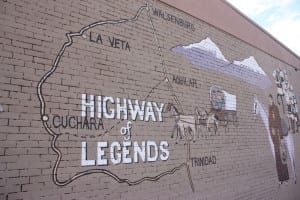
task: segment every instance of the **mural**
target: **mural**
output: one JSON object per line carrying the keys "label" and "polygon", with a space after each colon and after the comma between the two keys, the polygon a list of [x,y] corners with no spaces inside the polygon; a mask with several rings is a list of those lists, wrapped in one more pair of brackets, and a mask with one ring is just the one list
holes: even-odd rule
{"label": "mural", "polygon": [[254,57],[252,56],[242,61],[237,61],[229,62],[224,56],[217,45],[209,38],[207,38],[197,43],[193,43],[188,45],[180,45],[175,47],[171,49],[172,51],[180,54],[187,58],[192,64],[200,68],[205,68],[211,70],[218,71],[225,74],[239,78],[246,82],[256,86],[262,89],[269,88],[272,84],[272,83],[267,75],[263,70],[257,63]]}
{"label": "mural", "polygon": [[285,122],[284,118],[281,117],[278,107],[275,103],[272,95],[270,93],[269,98],[269,107],[268,112],[263,105],[258,99],[256,95],[254,98],[254,102],[253,111],[255,115],[259,115],[267,131],[267,135],[273,157],[275,161],[279,184],[289,181],[288,162],[288,158],[290,159],[292,174],[295,184],[297,183],[297,178],[295,168],[295,157],[294,142],[293,137],[290,132]]}
{"label": "mural", "polygon": [[[287,161],[290,157],[292,173],[295,183],[297,182],[295,170],[295,158],[293,137],[289,133],[290,131],[294,133],[299,131],[299,118],[296,98],[293,92],[293,86],[289,83],[286,70],[276,69],[273,74],[277,88],[277,103],[282,106],[283,112],[287,110],[288,127],[286,124],[283,116],[281,116],[277,106],[274,102],[272,94],[269,98],[270,103],[268,111],[264,107],[255,95],[254,100],[254,114],[260,116],[267,131],[267,135],[271,149],[272,154],[275,160],[279,183],[287,182],[289,178],[288,163]],[[171,51],[178,53],[187,58],[194,66],[220,72],[240,79],[263,90],[271,87],[272,83],[268,76],[252,56],[241,61],[235,61],[229,62],[224,56],[219,48],[209,37],[199,42],[186,45],[180,45],[171,49]],[[198,121],[196,121],[196,130],[201,130],[201,124],[206,125],[207,131],[213,130],[215,134],[220,126],[224,126],[226,131],[230,122],[234,125],[238,125],[236,106],[236,96],[228,93],[218,86],[212,86],[210,90],[210,97],[211,107],[209,111],[204,110],[200,112],[196,109]]]}
{"label": "mural", "polygon": [[[194,191],[194,187],[190,171],[191,156],[190,149],[190,141],[195,139],[196,128],[190,122],[195,121],[194,117],[177,114],[175,117],[175,127],[179,130],[178,134],[185,139],[186,158],[184,162],[167,170],[154,175],[141,177],[135,180],[124,178],[117,174],[107,168],[94,168],[80,171],[65,178],[60,176],[58,172],[63,162],[63,153],[58,144],[63,135],[60,131],[66,129],[72,129],[78,133],[85,130],[96,130],[98,134],[88,135],[83,135],[65,133],[67,137],[72,136],[83,140],[81,143],[81,167],[98,166],[118,165],[124,163],[128,164],[162,161],[168,161],[170,154],[168,141],[161,141],[158,143],[153,140],[137,141],[131,140],[134,133],[134,126],[139,121],[146,122],[163,122],[164,120],[162,113],[165,108],[164,103],[147,100],[160,85],[166,85],[174,104],[168,104],[166,110],[179,113],[176,107],[183,111],[182,106],[173,89],[171,81],[168,77],[164,62],[164,59],[150,12],[150,7],[147,2],[146,5],[141,7],[132,18],[102,21],[98,21],[83,27],[77,32],[66,33],[67,39],[59,51],[52,67],[47,73],[42,76],[38,84],[37,89],[38,96],[40,103],[40,113],[42,122],[45,129],[52,138],[51,147],[57,156],[52,173],[54,183],[59,186],[65,186],[84,176],[92,174],[103,174],[107,175],[119,183],[125,183],[130,186],[139,184],[145,181],[157,181],[167,175],[171,175],[184,168],[186,168],[187,175],[191,189]],[[89,37],[89,42],[129,52],[133,51],[131,45],[127,41],[110,36],[108,36],[108,43],[104,45],[105,41],[103,35],[93,33],[91,29],[97,27],[107,25],[111,25],[115,26],[126,23],[135,22],[139,20],[144,13],[150,25],[154,40],[159,53],[160,63],[163,70],[162,79],[151,88],[143,99],[135,99],[115,97],[108,95],[97,95],[82,93],[80,101],[81,103],[80,117],[76,116],[62,116],[53,113],[46,110],[47,106],[46,95],[42,92],[47,80],[53,77],[56,72],[64,62],[64,57],[68,49],[72,47],[77,39],[81,39],[85,40]],[[96,159],[91,159],[88,144],[84,139],[101,137],[101,141],[97,142]],[[119,136],[122,136],[124,141],[103,141],[103,136],[107,136],[111,134],[120,125]],[[110,126],[107,126],[104,120],[108,122],[112,120],[117,121]],[[216,157],[214,157],[213,164],[216,164]],[[124,126],[122,121],[127,121]],[[203,165],[206,165],[206,160],[205,161]]]}
{"label": "mural", "polygon": [[[264,106],[258,99],[256,95],[254,97],[253,112],[255,115],[255,116],[259,115],[264,125],[266,130],[267,130],[267,135],[273,157],[275,160],[275,151],[273,142],[271,137],[269,123],[268,112],[266,108]],[[254,120],[256,121],[256,117]]]}
{"label": "mural", "polygon": [[210,89],[209,95],[210,97],[210,107],[208,111],[205,109],[199,112],[198,109],[196,111],[199,117],[198,118],[198,122],[200,126],[200,130],[202,130],[200,125],[204,125],[209,132],[210,132],[212,129],[215,135],[219,127],[224,127],[225,131],[225,134],[228,130],[230,125],[238,126],[238,121],[236,103],[236,96],[229,93],[224,90],[219,86],[214,85]]}
{"label": "mural", "polygon": [[274,145],[275,158],[278,177],[279,182],[281,183],[289,180],[289,176],[287,164],[287,160],[286,147],[284,141],[282,140],[284,135],[283,128],[281,125],[281,121],[280,114],[278,108],[275,104],[272,95],[270,95],[269,98],[270,102],[269,109],[269,117],[268,115],[269,123],[269,128],[272,141]]}
{"label": "mural", "polygon": [[173,117],[175,118],[175,124],[172,133],[171,138],[175,137],[174,136],[175,130],[176,132],[176,145],[178,142],[178,136],[180,136],[180,139],[185,139],[185,145],[187,140],[189,141],[192,140],[195,142],[197,129],[197,122],[195,116],[189,115],[183,115],[185,114],[179,112],[175,105],[171,103],[168,103],[166,107],[165,113],[166,112],[171,112]]}
{"label": "mural", "polygon": [[[171,83],[198,89],[201,84],[197,80],[180,75],[175,75],[170,79],[165,66],[165,62],[150,12],[150,7],[148,3],[141,7],[132,18],[112,20],[98,21],[83,27],[79,31],[66,33],[67,41],[63,44],[56,57],[51,69],[41,77],[37,87],[37,91],[40,104],[40,112],[42,124],[52,139],[51,148],[57,155],[52,174],[54,183],[59,186],[65,186],[84,176],[92,174],[105,174],[120,183],[125,183],[130,186],[139,184],[145,181],[157,181],[165,176],[174,174],[185,167],[191,191],[195,190],[191,174],[190,167],[212,165],[217,163],[217,156],[191,157],[191,143],[196,141],[203,129],[216,135],[221,126],[227,133],[230,126],[238,127],[237,96],[216,85],[212,85],[208,91],[210,104],[208,109],[200,109],[196,106],[192,115],[186,113]],[[50,77],[54,76],[62,64],[67,51],[73,45],[75,40],[79,38],[85,40],[89,37],[89,42],[105,46],[103,37],[100,33],[96,34],[91,31],[92,28],[107,25],[115,26],[126,23],[136,22],[144,13],[150,25],[158,52],[162,71],[161,78],[149,89],[144,98],[134,99],[127,97],[115,97],[101,93],[96,95],[81,91],[79,102],[74,103],[81,105],[80,116],[71,115],[71,111],[64,115],[55,114],[47,111],[47,105],[46,96],[43,92],[44,85]],[[299,119],[296,99],[286,73],[279,69],[274,71],[273,75],[276,80],[278,94],[277,99],[284,111],[287,106],[289,124],[286,132],[284,128],[284,122],[271,95],[268,112],[255,97],[254,113],[260,115],[267,131],[272,153],[276,162],[276,166],[279,183],[289,181],[288,161],[288,154],[291,160],[294,179],[296,183],[294,147],[293,140],[288,131],[298,132]],[[170,50],[183,55],[196,67],[220,72],[240,79],[261,89],[268,89],[272,84],[268,76],[258,64],[253,56],[243,60],[230,62],[226,59],[216,44],[209,37],[197,43],[193,43],[185,46],[180,45]],[[162,172],[149,176],[140,177],[134,180],[122,177],[107,168],[84,169],[84,167],[154,162],[159,161],[168,161],[170,156],[169,145],[167,140],[156,141],[152,140],[134,140],[134,129],[137,122],[150,123],[165,122],[164,113],[170,113],[174,120],[170,138],[175,138],[177,145],[180,139],[184,141],[185,159],[182,163]],[[67,133],[67,138],[71,135],[81,139],[81,151],[80,166],[82,170],[67,177],[60,177],[58,171],[63,162],[63,151],[59,148],[58,141],[62,136],[60,130],[65,128],[74,129],[77,133],[84,130],[91,130],[100,131],[93,135],[80,135]],[[109,35],[106,47],[118,49],[129,52],[134,51],[134,47],[127,41]],[[171,98],[170,102],[161,102],[148,99],[160,85],[166,85]],[[91,158],[88,148],[89,143],[84,139],[101,137],[101,141],[97,142],[96,158]],[[120,129],[117,136],[121,137],[123,141],[104,141],[103,137],[112,133],[116,128]],[[165,20],[170,21],[168,13],[163,14],[153,9],[154,14]],[[193,24],[186,22],[185,29],[196,31]],[[103,120],[114,121],[107,126]],[[179,17],[176,21],[182,21]]]}
{"label": "mural", "polygon": [[273,71],[273,76],[275,79],[275,81],[277,89],[277,101],[280,106],[281,103],[283,112],[285,112],[286,109],[289,123],[289,130],[292,130],[294,134],[295,132],[299,132],[299,128],[300,124],[299,123],[299,119],[297,101],[296,97],[293,91],[293,87],[289,82],[288,78],[287,71],[279,68]]}
{"label": "mural", "polygon": [[198,139],[203,131],[203,126],[209,132],[216,134],[220,126],[224,127],[226,133],[227,132],[230,124],[238,127],[238,121],[236,105],[236,96],[229,93],[224,90],[218,86],[212,86],[210,90],[210,102],[211,108],[207,111],[206,109],[200,110],[197,106],[195,109],[193,115],[185,115],[179,111],[177,107],[172,103],[168,103],[165,109],[165,113],[171,112],[172,115],[175,119],[175,124],[172,133],[171,138],[174,138],[174,134],[176,133],[176,144],[178,143],[178,139],[187,139],[191,141],[195,142],[197,134]]}
{"label": "mural", "polygon": [[[278,170],[278,178],[281,183],[283,179],[288,179],[286,173],[285,166],[280,164],[282,163],[285,164],[286,160],[286,155],[289,154],[291,161],[291,166],[295,183],[297,182],[297,178],[295,170],[295,157],[294,142],[293,137],[291,133],[299,132],[299,119],[297,101],[296,97],[293,91],[293,87],[290,83],[288,78],[287,69],[283,70],[280,68],[278,68],[273,71],[273,75],[277,89],[277,103],[282,106],[283,114],[287,110],[286,118],[288,122],[288,128],[283,117],[281,119],[280,123],[278,123],[278,127],[274,127],[274,131],[277,128],[280,135],[280,147],[276,146],[275,145],[275,149],[279,150],[280,155],[275,153],[277,172]],[[273,120],[278,119],[279,112],[274,112],[279,109],[275,110],[274,106],[272,106],[272,117],[269,112],[269,119],[271,116]],[[273,142],[278,145],[278,138],[274,137]],[[275,106],[272,95],[270,95],[270,101],[272,100]],[[272,126],[275,126],[275,121],[273,121]],[[277,161],[281,159],[281,163]]]}
{"label": "mural", "polygon": [[210,112],[214,114],[219,122],[219,125],[224,126],[226,131],[230,122],[232,124],[237,126],[238,119],[237,114],[236,96],[227,92],[220,87],[218,86],[212,86],[210,90],[210,99],[211,107]]}

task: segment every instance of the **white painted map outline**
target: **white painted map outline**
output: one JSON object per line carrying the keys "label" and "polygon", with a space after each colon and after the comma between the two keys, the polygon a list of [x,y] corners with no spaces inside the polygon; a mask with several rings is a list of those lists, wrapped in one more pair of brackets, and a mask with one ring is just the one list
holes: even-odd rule
{"label": "white painted map outline", "polygon": [[162,80],[151,89],[146,98],[148,98],[155,88],[159,86],[163,82],[167,83],[169,89],[172,93],[172,95],[176,103],[182,108],[182,107],[174,91],[171,83],[167,75],[163,55],[161,49],[153,23],[150,13],[150,7],[147,1],[146,5],[140,7],[136,14],[133,18],[116,20],[97,21],[80,29],[80,32],[70,32],[66,34],[68,41],[64,43],[57,56],[51,69],[47,73],[43,75],[37,86],[37,92],[38,98],[40,102],[40,112],[41,118],[43,125],[46,130],[52,137],[51,143],[51,147],[57,155],[57,159],[53,168],[52,178],[54,183],[59,186],[64,186],[69,184],[79,178],[83,176],[95,173],[100,173],[105,174],[111,177],[120,183],[126,183],[130,186],[139,184],[145,181],[157,181],[162,177],[171,174],[173,174],[185,166],[186,167],[189,181],[192,190],[194,193],[194,186],[192,181],[189,167],[190,155],[190,147],[189,140],[187,140],[186,162],[183,163],[167,171],[161,173],[156,176],[152,177],[144,177],[140,179],[133,181],[127,179],[121,178],[115,174],[108,170],[104,169],[92,169],[79,172],[70,178],[66,180],[59,180],[57,173],[60,162],[62,158],[62,153],[56,145],[56,141],[61,134],[56,133],[50,128],[48,124],[49,116],[45,112],[46,104],[44,98],[43,99],[42,87],[45,82],[56,70],[59,62],[66,49],[67,48],[72,45],[73,42],[72,37],[83,36],[84,32],[96,26],[108,24],[118,24],[128,22],[132,22],[137,21],[141,13],[146,9],[148,17],[152,27],[159,51],[164,75],[164,79]]}

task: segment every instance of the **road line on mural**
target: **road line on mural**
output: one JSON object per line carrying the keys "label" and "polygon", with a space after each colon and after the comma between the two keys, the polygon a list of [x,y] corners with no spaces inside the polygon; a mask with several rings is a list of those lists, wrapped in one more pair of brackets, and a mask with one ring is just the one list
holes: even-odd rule
{"label": "road line on mural", "polygon": [[[190,183],[193,191],[194,189],[190,175],[190,173],[188,161],[177,166],[170,170],[161,173],[156,176],[152,177],[144,177],[136,181],[131,181],[128,179],[124,179],[120,178],[115,174],[108,170],[102,169],[92,169],[77,173],[73,176],[67,180],[63,181],[59,181],[57,174],[58,169],[60,162],[62,158],[62,153],[56,145],[56,141],[61,134],[58,134],[53,131],[48,124],[49,116],[45,114],[46,104],[43,95],[42,91],[42,87],[46,80],[56,71],[59,62],[65,51],[67,47],[71,46],[73,43],[72,37],[81,36],[89,29],[99,25],[112,24],[118,24],[126,22],[132,22],[137,20],[144,9],[146,9],[152,26],[157,44],[160,52],[160,56],[164,72],[164,79],[162,80],[152,88],[148,94],[145,99],[147,99],[150,95],[161,83],[165,81],[168,85],[168,89],[171,91],[175,101],[182,108],[180,103],[167,76],[163,57],[154,26],[151,17],[149,13],[149,6],[147,1],[145,6],[140,7],[136,14],[133,18],[127,19],[114,20],[100,21],[96,22],[84,27],[78,32],[70,32],[66,34],[68,41],[64,43],[57,56],[52,67],[41,79],[38,83],[37,88],[37,92],[38,98],[40,102],[40,111],[42,123],[48,134],[52,136],[51,147],[57,155],[57,159],[53,168],[53,172],[52,177],[55,184],[59,186],[63,186],[67,185],[82,176],[94,173],[100,173],[107,174],[120,183],[126,183],[129,185],[135,185],[141,183],[145,181],[157,181],[162,177],[171,174],[173,174],[184,166],[186,166],[189,178]],[[106,130],[104,134],[99,135],[97,136],[102,136],[110,131],[118,124],[122,121],[120,120],[111,128]],[[187,153],[190,154],[190,146],[188,145]],[[190,156],[191,155],[187,155],[187,160],[189,160]]]}
{"label": "road line on mural", "polygon": [[[177,171],[181,169],[182,167],[188,165],[185,163],[183,163],[178,166],[173,168],[170,170],[161,173],[156,176],[152,177],[144,177],[135,181],[130,181],[129,179],[125,179],[121,178],[115,174],[108,170],[102,169],[94,169],[88,170],[78,173],[66,181],[59,181],[57,176],[57,172],[59,164],[59,162],[55,162],[55,166],[53,169],[53,175],[52,177],[55,184],[59,186],[64,186],[69,184],[70,183],[83,176],[95,173],[100,173],[105,174],[110,176],[118,182],[121,183],[126,183],[131,186],[139,184],[145,181],[156,181],[163,177],[164,176],[173,174]],[[54,151],[58,154],[58,156],[57,160],[61,160],[62,156],[61,153],[55,145],[59,135],[55,134],[51,129],[47,127],[47,131],[49,131],[50,135],[52,135],[53,139],[51,143],[51,146]],[[42,123],[46,123],[48,122],[44,122]]]}
{"label": "road line on mural", "polygon": [[[150,20],[151,25],[154,32],[155,39],[157,43],[161,60],[162,68],[163,66],[164,80],[167,82],[168,86],[168,90],[172,92],[172,95],[175,101],[180,107],[180,108],[183,113],[183,109],[181,104],[173,89],[173,87],[168,77],[167,78],[167,73],[165,65],[164,58],[159,42],[153,22],[150,14],[150,10],[148,6],[147,8],[147,13]],[[192,190],[194,193],[194,187],[189,166],[190,156],[190,141],[187,136],[186,138],[187,142],[187,152],[186,159],[187,159],[186,163],[185,167],[186,166],[189,182]]]}
{"label": "road line on mural", "polygon": [[163,69],[164,77],[164,81],[167,82],[168,86],[168,89],[171,90],[172,94],[172,96],[173,96],[176,103],[180,106],[182,112],[183,110],[182,106],[181,104],[173,89],[173,87],[168,77],[167,76],[166,68],[165,65],[164,56],[163,56],[161,48],[159,42],[156,32],[156,30],[153,23],[151,16],[149,12],[150,12],[149,7],[147,7],[147,13],[150,20],[151,25],[154,32],[155,39],[157,43],[160,56],[161,60],[161,62]]}

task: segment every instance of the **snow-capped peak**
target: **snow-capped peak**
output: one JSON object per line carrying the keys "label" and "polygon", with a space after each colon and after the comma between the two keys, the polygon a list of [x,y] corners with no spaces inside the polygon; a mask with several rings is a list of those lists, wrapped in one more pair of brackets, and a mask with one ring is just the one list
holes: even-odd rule
{"label": "snow-capped peak", "polygon": [[247,67],[249,69],[259,73],[263,75],[267,75],[266,74],[263,70],[258,64],[253,56],[248,57],[250,58],[245,59],[242,61],[234,61],[233,63],[236,65]]}
{"label": "snow-capped peak", "polygon": [[208,37],[207,38],[197,43],[195,43],[185,46],[182,47],[185,49],[197,48],[203,50],[204,50],[209,52],[219,59],[223,60],[224,61],[228,62],[228,61],[224,56],[216,44]]}

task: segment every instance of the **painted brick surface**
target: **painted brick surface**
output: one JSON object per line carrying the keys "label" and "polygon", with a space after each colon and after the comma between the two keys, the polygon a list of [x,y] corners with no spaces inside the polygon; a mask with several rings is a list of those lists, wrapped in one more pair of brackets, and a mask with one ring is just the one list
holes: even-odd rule
{"label": "painted brick surface", "polygon": [[[299,121],[297,101],[300,97],[299,74],[291,66],[204,22],[158,1],[97,1],[93,0],[85,1],[14,1],[0,1],[0,48],[1,62],[0,91],[0,152],[0,199],[181,199],[300,199],[299,184],[296,176],[300,174],[300,147]],[[136,113],[134,105],[144,109]],[[138,149],[144,152],[139,154]]]}

